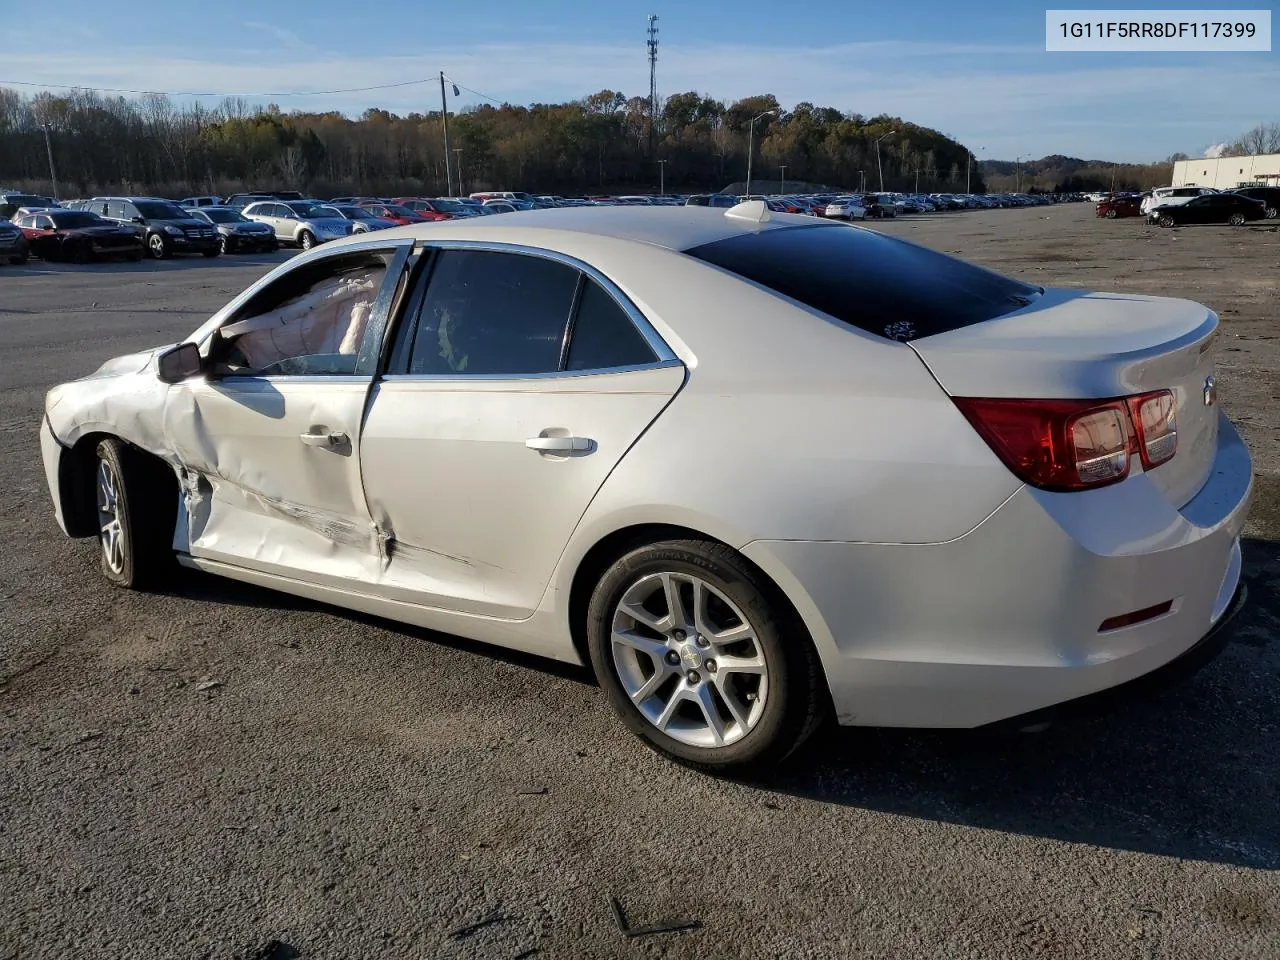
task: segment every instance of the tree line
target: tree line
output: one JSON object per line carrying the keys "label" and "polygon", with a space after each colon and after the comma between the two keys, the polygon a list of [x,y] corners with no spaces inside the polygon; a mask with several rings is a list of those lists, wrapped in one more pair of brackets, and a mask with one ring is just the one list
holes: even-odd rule
{"label": "tree line", "polygon": [[[774,95],[756,95],[729,104],[693,91],[667,97],[653,118],[648,98],[604,90],[568,103],[477,105],[448,116],[454,190],[513,189],[572,195],[657,190],[660,180],[668,190],[713,191],[745,178],[752,118],[767,114],[755,123],[753,179],[776,182],[785,170],[786,180],[822,183],[845,189],[885,187],[890,190],[953,191],[984,188],[970,150],[941,132],[886,115],[870,117],[804,102],[784,111]],[[399,114],[372,107],[355,119],[336,112],[283,111],[277,104],[254,105],[241,98],[226,98],[215,106],[175,101],[160,93],[128,98],[85,89],[28,96],[0,87],[0,186],[51,190],[47,152],[51,151],[62,197],[110,192],[182,195],[260,189],[299,189],[313,194],[442,195],[447,191],[441,111]]]}

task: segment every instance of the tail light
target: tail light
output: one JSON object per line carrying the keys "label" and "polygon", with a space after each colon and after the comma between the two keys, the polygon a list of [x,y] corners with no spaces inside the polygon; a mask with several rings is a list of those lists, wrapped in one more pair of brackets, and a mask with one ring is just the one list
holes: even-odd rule
{"label": "tail light", "polygon": [[1095,488],[1122,480],[1128,475],[1132,458],[1139,457],[1145,469],[1151,469],[1171,459],[1177,451],[1176,404],[1172,392],[1165,390],[1110,400],[1044,400],[953,398],[961,412],[1007,467],[1020,479],[1033,486],[1052,491],[1071,491]]}

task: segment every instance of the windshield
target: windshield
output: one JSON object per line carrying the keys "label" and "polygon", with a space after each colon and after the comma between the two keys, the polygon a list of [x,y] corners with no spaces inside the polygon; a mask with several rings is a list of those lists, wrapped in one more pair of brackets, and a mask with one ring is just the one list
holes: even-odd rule
{"label": "windshield", "polygon": [[340,213],[332,207],[308,203],[304,201],[293,201],[285,204],[296,215],[303,218],[318,217],[341,217]]}
{"label": "windshield", "polygon": [[404,206],[387,204],[384,208],[390,215],[399,217],[410,218],[415,218],[416,214]]}
{"label": "windshield", "polygon": [[864,229],[823,226],[802,226],[773,229],[712,242],[684,251],[689,255],[731,272],[867,332],[897,340],[912,340],[990,320],[1024,307],[1042,293],[1041,289],[912,243]]}
{"label": "windshield", "polygon": [[72,229],[95,226],[105,225],[104,221],[97,215],[89,212],[77,211],[56,212],[52,211],[47,215],[51,217],[56,227]]}
{"label": "windshield", "polygon": [[246,217],[233,210],[209,209],[199,211],[199,214],[204,217],[215,223],[228,223],[249,222]]}
{"label": "windshield", "polygon": [[432,205],[436,211],[454,213],[464,212],[468,208],[460,202],[449,200],[433,200]]}
{"label": "windshield", "polygon": [[141,216],[148,219],[190,219],[190,213],[174,204],[157,201],[137,201],[133,204],[138,210]]}

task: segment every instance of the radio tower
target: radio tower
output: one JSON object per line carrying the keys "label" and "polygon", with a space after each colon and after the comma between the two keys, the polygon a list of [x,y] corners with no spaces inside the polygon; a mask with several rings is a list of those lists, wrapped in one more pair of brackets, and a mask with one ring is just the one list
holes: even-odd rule
{"label": "radio tower", "polygon": [[650,157],[655,153],[655,137],[656,123],[659,110],[656,83],[656,65],[658,49],[658,15],[652,13],[648,18],[647,42],[650,73],[650,101],[649,105],[650,113],[648,146]]}

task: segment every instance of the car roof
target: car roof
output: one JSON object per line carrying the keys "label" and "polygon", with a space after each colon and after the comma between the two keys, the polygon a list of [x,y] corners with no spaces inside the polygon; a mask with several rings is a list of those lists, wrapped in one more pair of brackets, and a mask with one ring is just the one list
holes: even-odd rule
{"label": "car roof", "polygon": [[503,241],[511,239],[503,234],[519,234],[522,242],[538,241],[538,233],[543,235],[548,246],[556,246],[557,236],[570,235],[608,237],[680,251],[730,237],[767,230],[804,226],[815,228],[848,229],[845,225],[794,214],[771,214],[769,220],[761,222],[726,216],[731,209],[692,206],[605,206],[519,211],[498,217],[471,218],[410,225],[378,233],[381,238],[403,237]]}

